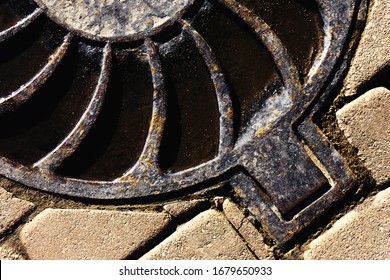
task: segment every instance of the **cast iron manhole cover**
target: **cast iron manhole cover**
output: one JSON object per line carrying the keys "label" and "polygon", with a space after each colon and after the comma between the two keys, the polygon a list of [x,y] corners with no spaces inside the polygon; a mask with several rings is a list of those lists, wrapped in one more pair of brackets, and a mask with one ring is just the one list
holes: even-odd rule
{"label": "cast iron manhole cover", "polygon": [[197,191],[210,188],[217,183],[223,182],[232,186],[237,196],[253,215],[269,229],[269,234],[280,243],[287,241],[351,188],[353,180],[340,155],[332,148],[312,121],[312,116],[324,101],[345,65],[346,51],[356,18],[364,14],[366,2],[347,0],[342,1],[244,0],[107,1],[1,0],[0,5],[0,152],[0,175],[37,189],[70,196],[97,199],[122,199],[157,196],[163,194]]}

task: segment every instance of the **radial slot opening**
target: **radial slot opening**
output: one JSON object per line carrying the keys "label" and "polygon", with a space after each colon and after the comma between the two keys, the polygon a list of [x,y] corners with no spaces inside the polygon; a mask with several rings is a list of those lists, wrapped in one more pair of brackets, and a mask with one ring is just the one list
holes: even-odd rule
{"label": "radial slot opening", "polygon": [[322,22],[317,3],[311,0],[299,0],[295,1],[287,0],[259,0],[255,1],[251,0],[236,0],[251,10],[266,22],[279,37],[289,52],[298,68],[299,72],[303,76],[307,75],[320,47],[320,42],[322,42],[322,34],[320,30]]}
{"label": "radial slot opening", "polygon": [[51,77],[43,87],[35,93],[31,100],[22,106],[16,111],[0,116],[0,125],[2,128],[2,132],[0,136],[0,154],[9,158],[29,165],[34,163],[40,159],[57,146],[60,142],[69,132],[78,120],[89,100],[90,96],[90,84],[96,80],[98,73],[92,66],[93,62],[96,58],[82,56],[78,51],[77,43],[73,43],[62,61]]}
{"label": "radial slot opening", "polygon": [[186,39],[179,47],[175,48],[173,52],[167,52],[162,58],[162,63],[167,82],[167,117],[166,124],[159,155],[159,164],[162,169],[176,171],[185,169],[199,164],[215,157],[218,151],[219,129],[219,117],[217,101],[213,85],[211,81],[209,71],[197,49],[191,39]]}
{"label": "radial slot opening", "polygon": [[30,1],[10,0],[0,0],[0,32],[4,30],[9,28],[15,24],[20,20],[29,15],[37,6]]}
{"label": "radial slot opening", "polygon": [[0,97],[7,96],[34,77],[39,72],[41,68],[47,64],[50,57],[64,40],[65,32],[61,31],[52,23],[44,18],[40,18],[25,29],[4,43],[0,45]]}
{"label": "radial slot opening", "polygon": [[94,126],[73,155],[65,161],[56,172],[64,176],[95,180],[112,180],[119,177],[137,161],[140,155],[147,136],[152,109],[152,86],[151,75],[146,55],[139,50],[132,50],[127,49],[114,51],[112,68],[109,80],[109,84],[102,109]]}
{"label": "radial slot opening", "polygon": [[219,60],[230,85],[234,107],[236,131],[242,131],[252,115],[252,111],[258,109],[267,94],[266,89],[277,76],[276,69],[272,60],[269,56],[266,50],[258,39],[244,23],[230,11],[221,5],[216,4],[214,8],[205,12],[197,17],[193,25],[209,44]]}

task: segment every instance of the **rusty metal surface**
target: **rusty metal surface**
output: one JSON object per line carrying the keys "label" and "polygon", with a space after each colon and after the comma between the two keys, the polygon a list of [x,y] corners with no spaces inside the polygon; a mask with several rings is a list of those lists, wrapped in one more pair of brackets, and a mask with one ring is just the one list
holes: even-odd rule
{"label": "rusty metal surface", "polygon": [[[187,5],[222,5],[236,15],[266,49],[276,67],[278,76],[281,82],[272,95],[268,96],[253,114],[240,133],[234,125],[234,103],[229,84],[217,56],[207,41],[194,27],[192,18],[183,16],[188,7],[175,13],[173,18],[157,28],[136,35],[105,38],[99,35],[85,37],[103,42],[100,74],[89,102],[80,118],[65,138],[51,151],[32,165],[22,164],[6,157],[0,157],[0,175],[37,189],[69,196],[97,199],[123,199],[153,196],[158,200],[158,195],[190,189],[195,186],[197,190],[211,188],[216,181],[223,181],[231,185],[236,196],[263,225],[278,243],[284,243],[299,232],[333,203],[344,196],[353,186],[352,175],[340,155],[327,141],[312,121],[312,116],[326,99],[346,66],[344,62],[350,55],[346,49],[356,15],[364,15],[367,5],[366,1],[346,1],[316,0],[322,21],[322,42],[310,70],[305,78],[301,80],[298,68],[282,41],[269,25],[252,11],[236,0],[188,1]],[[86,180],[58,175],[56,169],[77,150],[96,122],[104,102],[112,64],[112,51],[121,47],[112,42],[141,40],[140,52],[146,54],[153,85],[152,115],[144,147],[137,161],[121,176],[112,180]],[[166,121],[167,109],[167,97],[166,80],[160,53],[169,44],[174,47],[181,40],[192,40],[207,68],[215,93],[219,117],[219,132],[218,151],[214,158],[177,172],[167,171],[160,168],[158,159]],[[17,90],[0,99],[0,115],[16,110],[31,98],[57,68],[75,37],[86,35],[65,24],[68,33],[61,44],[37,74]],[[0,44],[4,42],[50,11],[50,6],[43,9],[37,7],[33,12],[0,33]],[[152,37],[167,26],[177,24],[181,28],[178,38],[162,43]],[[40,7],[46,1],[37,1]]]}

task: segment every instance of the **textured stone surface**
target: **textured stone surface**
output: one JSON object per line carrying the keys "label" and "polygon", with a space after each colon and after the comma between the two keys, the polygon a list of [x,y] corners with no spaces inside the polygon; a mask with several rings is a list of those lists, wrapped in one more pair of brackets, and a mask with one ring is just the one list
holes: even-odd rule
{"label": "textured stone surface", "polygon": [[0,247],[0,260],[23,260],[24,258],[20,255],[19,254],[14,252],[11,250],[6,248]]}
{"label": "textured stone surface", "polygon": [[273,259],[273,257],[270,249],[263,241],[263,237],[259,232],[248,219],[246,219],[244,215],[234,203],[230,200],[226,199],[223,204],[223,210],[225,214],[228,219],[244,239],[247,243],[249,247],[256,255],[260,259]]}
{"label": "textured stone surface", "polygon": [[92,210],[75,210],[47,209],[41,213],[22,229],[21,236],[21,240],[26,249],[28,256],[32,259],[124,259],[146,244],[162,231],[168,224],[170,220],[169,215],[157,213],[131,212],[108,211]]}
{"label": "textured stone surface", "polygon": [[305,259],[365,259],[369,260],[384,259],[390,259],[390,187],[378,194],[374,197],[367,200],[339,220],[325,233],[310,243],[308,250],[304,254]]}
{"label": "textured stone surface", "polygon": [[351,144],[358,148],[358,154],[363,160],[367,168],[371,171],[374,178],[379,185],[390,181],[390,95],[390,91],[382,87],[371,90],[342,108],[337,114],[337,119],[340,127],[344,132]]}
{"label": "textured stone surface", "polygon": [[166,211],[171,215],[176,218],[180,218],[199,209],[208,204],[207,200],[203,199],[196,199],[194,200],[184,201],[166,204],[163,208]]}
{"label": "textured stone surface", "polygon": [[357,50],[353,60],[345,83],[345,95],[351,95],[355,94],[359,87],[366,82],[385,66],[390,64],[390,1],[386,0],[373,0],[370,13],[369,13],[366,26]]}
{"label": "textured stone surface", "polygon": [[154,30],[158,30],[162,27],[173,22],[183,11],[194,0],[155,1],[157,0],[134,0],[130,1],[102,0],[79,1],[69,0],[35,0],[46,12],[53,20],[60,24],[78,31],[89,37],[106,38],[124,37],[133,36],[142,33],[154,33]]}
{"label": "textured stone surface", "polygon": [[215,210],[208,210],[198,215],[194,219],[178,228],[177,231],[141,258],[154,260],[163,259],[188,259],[192,260],[197,259],[213,259],[217,260],[240,259],[255,259],[255,257],[251,252],[232,227],[222,213]]}
{"label": "textured stone surface", "polygon": [[2,188],[0,188],[0,234],[4,233],[8,229],[14,225],[17,222],[26,214],[34,208],[34,206],[32,203],[19,199],[11,197],[13,195]]}

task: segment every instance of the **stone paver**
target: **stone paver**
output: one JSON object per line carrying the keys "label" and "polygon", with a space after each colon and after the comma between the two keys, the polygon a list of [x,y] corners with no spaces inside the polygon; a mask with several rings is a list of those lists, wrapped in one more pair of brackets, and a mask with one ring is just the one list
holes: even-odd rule
{"label": "stone paver", "polygon": [[304,254],[305,259],[364,259],[369,260],[390,259],[390,187],[378,194],[374,197],[367,200],[339,220],[326,232],[309,244],[309,248]]}
{"label": "stone paver", "polygon": [[367,20],[367,24],[355,55],[345,82],[345,95],[351,95],[355,94],[359,87],[372,78],[377,72],[390,63],[390,1],[384,0],[374,0]]}
{"label": "stone paver", "polygon": [[166,228],[170,221],[169,215],[160,213],[106,211],[98,210],[92,210],[48,209],[41,213],[22,229],[21,234],[21,240],[26,249],[28,256],[33,259],[123,259],[135,252],[150,241]]}
{"label": "stone paver", "polygon": [[244,239],[247,243],[249,247],[255,254],[259,259],[274,259],[270,249],[263,241],[263,237],[259,232],[248,219],[245,218],[245,216],[231,200],[227,199],[223,203],[223,210],[226,216],[231,223],[236,229]]}
{"label": "stone paver", "polygon": [[20,220],[20,219],[34,208],[34,204],[17,198],[14,198],[11,193],[8,192],[2,188],[0,188],[0,235],[2,234]]}
{"label": "stone paver", "polygon": [[215,210],[208,210],[201,213],[189,222],[179,227],[177,231],[141,258],[144,259],[156,260],[167,259],[187,259],[191,260],[200,259],[226,260],[233,259],[256,259],[242,240],[231,226],[226,218],[222,213]]}
{"label": "stone paver", "polygon": [[365,166],[371,171],[374,178],[378,184],[383,184],[390,181],[390,91],[382,87],[371,90],[347,105],[337,112],[337,118],[340,128],[344,131],[345,135],[351,144],[358,148],[358,153],[364,162]]}
{"label": "stone paver", "polygon": [[197,199],[193,200],[185,201],[170,203],[163,206],[164,210],[168,212],[171,215],[176,218],[180,218],[189,214],[205,206],[207,206],[208,202],[206,199]]}
{"label": "stone paver", "polygon": [[22,260],[24,259],[21,255],[17,253],[12,251],[12,250],[6,248],[0,247],[0,260]]}

